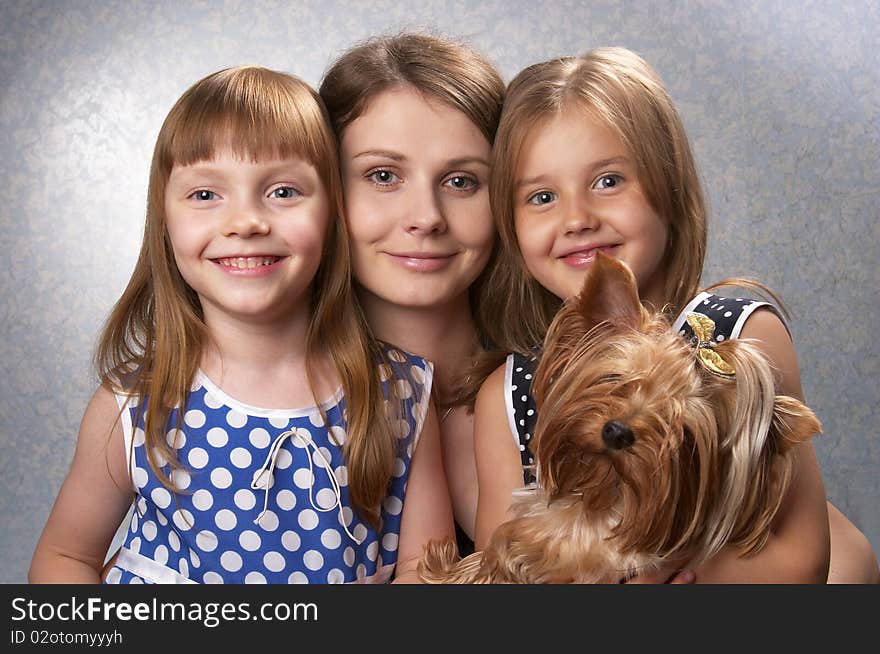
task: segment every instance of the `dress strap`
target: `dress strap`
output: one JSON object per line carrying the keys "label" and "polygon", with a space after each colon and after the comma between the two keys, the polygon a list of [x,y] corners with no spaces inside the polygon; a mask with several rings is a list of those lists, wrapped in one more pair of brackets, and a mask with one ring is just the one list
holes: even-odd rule
{"label": "dress strap", "polygon": [[715,330],[713,339],[716,343],[733,338],[739,338],[746,321],[757,309],[766,308],[774,312],[780,319],[788,331],[788,326],[778,309],[772,303],[745,297],[730,298],[716,295],[706,292],[701,292],[686,305],[673,323],[672,330],[691,340],[694,336],[692,331],[686,320],[687,314],[693,312],[702,314],[712,319],[715,324]]}

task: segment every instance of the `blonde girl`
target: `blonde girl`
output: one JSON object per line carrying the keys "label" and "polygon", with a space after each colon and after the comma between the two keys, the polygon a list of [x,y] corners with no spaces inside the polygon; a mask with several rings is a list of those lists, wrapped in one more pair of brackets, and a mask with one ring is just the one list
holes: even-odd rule
{"label": "blonde girl", "polygon": [[[489,336],[511,356],[485,382],[476,401],[475,450],[479,484],[476,541],[478,550],[506,517],[512,491],[529,479],[524,471],[531,462],[528,441],[537,416],[529,388],[540,345],[552,317],[563,301],[578,292],[586,272],[599,250],[625,261],[635,273],[642,302],[669,311],[671,321],[687,305],[713,306],[727,322],[727,331],[715,336],[755,338],[779,372],[779,391],[799,398],[803,396],[797,360],[788,331],[771,305],[759,302],[736,302],[697,293],[706,250],[706,211],[694,160],[679,115],[657,74],[636,53],[620,48],[601,48],[581,57],[559,58],[525,68],[509,85],[494,151],[491,197],[507,267],[498,267],[491,281],[495,300],[483,309],[510,318],[490,323]],[[768,546],[755,557],[741,558],[727,550],[696,570],[698,581],[825,582],[829,567],[829,510],[812,444],[799,445],[796,477]]]}
{"label": "blonde girl", "polygon": [[341,193],[333,134],[318,95],[297,77],[255,66],[221,70],[195,83],[174,105],[160,130],[152,160],[143,246],[130,282],[107,322],[95,355],[101,383],[84,414],[73,461],[34,553],[29,577],[32,582],[97,582],[110,540],[132,500],[136,506],[121,550],[105,578],[108,583],[328,583],[410,581],[424,541],[452,533],[451,511],[440,459],[436,417],[429,401],[433,367],[421,359],[370,339],[349,282],[347,232],[340,216]]}

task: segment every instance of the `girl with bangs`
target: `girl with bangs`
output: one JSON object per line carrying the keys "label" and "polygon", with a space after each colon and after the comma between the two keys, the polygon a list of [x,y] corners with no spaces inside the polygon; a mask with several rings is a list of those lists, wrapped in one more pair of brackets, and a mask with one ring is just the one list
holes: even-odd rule
{"label": "girl with bangs", "polygon": [[131,280],[105,326],[94,358],[101,383],[84,413],[73,462],[33,555],[30,582],[100,582],[106,549],[132,501],[135,507],[123,546],[106,574],[106,583],[326,583],[411,581],[424,543],[452,535],[452,516],[441,462],[436,413],[430,400],[433,365],[370,337],[351,287],[347,230],[340,213],[341,195],[335,141],[318,94],[296,77],[256,66],[221,70],[200,80],[181,96],[163,123],[153,155],[143,244]]}

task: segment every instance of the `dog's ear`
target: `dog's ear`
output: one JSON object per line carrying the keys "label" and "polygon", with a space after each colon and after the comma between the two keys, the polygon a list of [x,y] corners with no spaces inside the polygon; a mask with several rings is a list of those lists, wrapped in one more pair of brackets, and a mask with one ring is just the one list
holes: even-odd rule
{"label": "dog's ear", "polygon": [[773,417],[770,436],[779,452],[784,452],[796,444],[807,441],[814,435],[821,432],[822,427],[820,422],[812,410],[800,401],[789,396],[777,395],[774,402]]}
{"label": "dog's ear", "polygon": [[742,555],[761,549],[769,538],[773,523],[781,507],[793,477],[794,460],[790,451],[794,445],[806,441],[821,430],[821,424],[811,409],[795,398],[777,395],[774,400],[772,420],[768,434],[768,440],[763,449],[757,469],[751,473],[749,480],[750,491],[740,504],[740,515],[731,533],[731,541],[739,546]]}
{"label": "dog's ear", "polygon": [[[731,446],[726,454],[725,475],[719,500],[723,506],[738,507],[737,512],[730,512],[724,520],[729,524],[716,533],[730,533],[729,542],[739,548],[742,554],[760,550],[766,543],[793,477],[794,463],[792,447],[807,440],[821,430],[821,424],[811,409],[795,398],[776,394],[774,374],[770,365],[759,349],[749,340],[731,339],[718,344],[715,349],[735,368],[735,404],[726,430]],[[719,391],[729,390],[731,380],[721,379],[714,386]]]}
{"label": "dog's ear", "polygon": [[582,317],[588,329],[604,321],[617,325],[635,326],[640,323],[643,309],[639,299],[636,279],[626,263],[597,251],[596,258],[588,272],[581,291],[575,301],[577,311]]}
{"label": "dog's ear", "polygon": [[[589,332],[602,322],[614,328],[638,326],[644,311],[639,300],[636,279],[626,264],[599,252],[587,273],[583,286],[579,294],[565,302],[549,326],[544,343],[544,354],[551,353],[553,359],[560,359],[553,365],[560,370],[565,366],[574,346]],[[533,389],[541,385],[533,383]],[[548,379],[557,376],[555,372]]]}

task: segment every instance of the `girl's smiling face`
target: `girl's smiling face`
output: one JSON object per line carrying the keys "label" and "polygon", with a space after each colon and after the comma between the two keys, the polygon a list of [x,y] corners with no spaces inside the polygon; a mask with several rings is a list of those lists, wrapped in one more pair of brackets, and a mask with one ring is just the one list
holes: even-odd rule
{"label": "girl's smiling face", "polygon": [[354,276],[361,288],[361,296],[368,312],[378,306],[417,307],[439,306],[461,297],[481,273],[489,258],[495,235],[488,195],[490,143],[464,113],[407,87],[384,91],[371,100],[366,110],[343,131],[340,146],[347,223],[350,236]]}
{"label": "girl's smiling face", "polygon": [[668,236],[667,225],[648,202],[637,176],[636,164],[628,150],[613,131],[586,113],[568,109],[538,124],[524,141],[515,179],[514,216],[517,241],[527,268],[540,284],[563,300],[580,292],[586,271],[600,250],[627,263],[633,271],[638,282],[641,299],[662,307],[666,272],[662,267]]}
{"label": "girl's smiling face", "polygon": [[199,296],[206,323],[223,315],[239,319],[267,321],[288,319],[295,311],[309,310],[309,291],[319,265],[330,218],[330,201],[315,167],[302,159],[243,160],[228,149],[221,149],[209,160],[172,168],[165,194],[165,211],[167,228],[177,267],[185,281]]}

